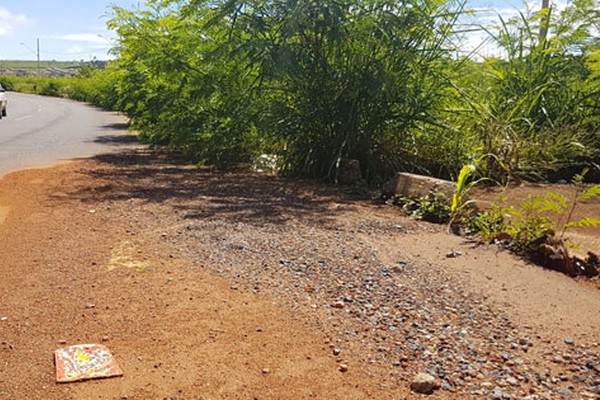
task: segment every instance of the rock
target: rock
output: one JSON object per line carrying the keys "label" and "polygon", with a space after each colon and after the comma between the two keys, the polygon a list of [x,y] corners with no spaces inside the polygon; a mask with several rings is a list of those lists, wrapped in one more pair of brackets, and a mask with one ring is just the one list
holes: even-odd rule
{"label": "rock", "polygon": [[514,386],[518,386],[519,384],[518,380],[515,378],[511,376],[506,379],[506,382],[510,385]]}
{"label": "rock", "polygon": [[573,395],[573,393],[570,389],[566,388],[559,388],[557,391],[557,393],[564,397],[572,397]]}
{"label": "rock", "polygon": [[460,251],[456,251],[452,250],[446,254],[446,258],[457,258],[462,256],[462,253]]}
{"label": "rock", "polygon": [[263,368],[262,371],[263,374],[268,374],[270,373],[270,369],[268,368]]}
{"label": "rock", "polygon": [[491,393],[490,398],[492,400],[499,400],[512,399],[513,397],[511,394],[506,392],[499,389],[496,389]]}
{"label": "rock", "polygon": [[572,337],[568,337],[564,339],[564,342],[569,345],[574,345],[575,342],[573,338]]}
{"label": "rock", "polygon": [[432,394],[435,390],[440,388],[439,384],[436,380],[436,378],[431,375],[424,373],[420,373],[414,377],[410,385],[411,390],[417,393],[426,394]]}
{"label": "rock", "polygon": [[347,364],[343,363],[339,365],[339,371],[343,373],[347,372],[349,367],[348,366]]}
{"label": "rock", "polygon": [[354,185],[360,182],[362,178],[361,174],[360,161],[353,159],[341,159],[339,163],[338,172],[338,183],[345,185]]}
{"label": "rock", "polygon": [[333,355],[337,356],[338,355],[341,353],[341,350],[337,348],[334,348],[332,351]]}
{"label": "rock", "polygon": [[331,304],[332,309],[333,308],[340,309],[344,308],[345,304],[343,301],[337,301]]}

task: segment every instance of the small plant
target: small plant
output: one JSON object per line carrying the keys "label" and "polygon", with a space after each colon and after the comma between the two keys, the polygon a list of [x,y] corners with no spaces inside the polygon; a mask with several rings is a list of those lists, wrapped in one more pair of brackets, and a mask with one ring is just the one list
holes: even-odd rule
{"label": "small plant", "polygon": [[451,204],[448,228],[449,232],[459,217],[464,217],[465,211],[472,205],[473,201],[466,198],[469,191],[479,184],[486,181],[494,181],[486,177],[481,177],[477,178],[480,164],[489,157],[495,157],[491,155],[483,155],[472,163],[463,166],[458,176]]}
{"label": "small plant", "polygon": [[550,239],[554,237],[556,233],[555,227],[552,221],[548,216],[544,215],[546,199],[538,196],[532,196],[519,203],[518,207],[509,209],[509,213],[512,217],[516,217],[507,224],[505,230],[511,238],[509,246],[514,250],[518,252],[533,253],[537,252],[544,244],[548,243]]}
{"label": "small plant", "polygon": [[595,227],[600,225],[600,219],[591,217],[586,217],[573,221],[572,218],[575,209],[580,202],[593,199],[600,196],[600,183],[585,189],[584,182],[585,175],[589,172],[588,167],[579,174],[575,175],[572,181],[575,189],[570,205],[566,198],[559,193],[551,191],[547,192],[548,196],[546,203],[546,208],[550,211],[561,214],[558,222],[558,226],[560,230],[560,234],[559,239],[562,240],[567,229],[575,227]]}
{"label": "small plant", "polygon": [[515,243],[518,247],[532,251],[538,251],[540,243],[547,243],[551,238],[555,245],[566,247],[564,241],[564,235],[569,228],[580,227],[593,227],[600,226],[600,219],[592,217],[584,217],[577,220],[573,220],[574,211],[580,202],[600,197],[600,184],[585,188],[583,181],[589,169],[585,169],[579,174],[575,175],[572,181],[574,188],[573,196],[570,200],[560,193],[555,191],[547,191],[545,196],[532,197],[520,203],[518,209],[513,209],[511,213],[517,220],[509,226],[509,232],[513,235]]}
{"label": "small plant", "polygon": [[419,197],[414,198],[399,196],[393,196],[385,201],[387,204],[391,204],[402,208],[405,213],[419,220],[442,224],[447,223],[450,217],[450,202],[447,196],[443,192],[438,192]]}
{"label": "small plant", "polygon": [[483,241],[488,243],[498,238],[502,233],[506,233],[507,227],[506,215],[509,213],[510,207],[501,207],[495,204],[488,210],[479,211],[476,215],[470,216],[464,219],[465,226],[465,232],[472,234],[478,234]]}
{"label": "small plant", "polygon": [[448,222],[451,216],[451,207],[448,197],[442,192],[438,192],[421,197],[415,200],[416,208],[411,214],[416,218],[424,221],[443,224]]}
{"label": "small plant", "polygon": [[600,219],[592,217],[585,217],[573,221],[574,212],[578,204],[584,201],[600,197],[600,184],[587,187],[583,184],[587,169],[573,178],[574,192],[570,199],[555,191],[547,191],[544,196],[531,196],[514,207],[502,207],[495,205],[489,210],[480,212],[463,220],[467,227],[467,231],[478,233],[483,241],[490,242],[499,239],[506,244],[508,248],[516,252],[527,256],[547,267],[561,271],[571,276],[582,275],[593,277],[600,273],[598,257],[589,252],[587,260],[582,260],[569,254],[569,248],[575,246],[568,244],[564,236],[567,230],[574,227],[593,227],[600,226]]}

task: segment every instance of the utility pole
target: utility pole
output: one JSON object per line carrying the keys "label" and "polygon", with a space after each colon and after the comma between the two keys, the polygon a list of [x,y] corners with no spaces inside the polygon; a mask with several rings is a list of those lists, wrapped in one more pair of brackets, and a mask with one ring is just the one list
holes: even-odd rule
{"label": "utility pole", "polygon": [[40,40],[41,39],[37,38],[37,75],[39,78],[40,74]]}

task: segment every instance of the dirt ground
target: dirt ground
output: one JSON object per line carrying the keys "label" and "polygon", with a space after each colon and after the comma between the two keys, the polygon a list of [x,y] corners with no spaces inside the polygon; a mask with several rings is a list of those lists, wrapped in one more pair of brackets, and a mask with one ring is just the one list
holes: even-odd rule
{"label": "dirt ground", "polygon": [[[423,397],[410,391],[410,380],[421,371],[435,376],[441,386],[430,398],[443,399],[513,399],[600,398],[600,291],[591,282],[582,282],[532,266],[493,246],[479,246],[446,233],[444,228],[404,218],[395,208],[354,199],[338,189],[247,173],[219,173],[178,163],[142,148],[48,168],[11,173],[0,181],[0,399],[415,399]],[[71,384],[55,384],[52,352],[58,348],[80,343],[100,343],[110,347],[124,371],[124,377]],[[588,211],[600,216],[600,206]]]}

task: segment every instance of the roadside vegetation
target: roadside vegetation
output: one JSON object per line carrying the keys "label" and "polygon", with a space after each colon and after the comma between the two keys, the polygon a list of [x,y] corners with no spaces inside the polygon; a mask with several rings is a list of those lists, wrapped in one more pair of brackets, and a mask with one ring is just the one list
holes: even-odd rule
{"label": "roadside vegetation", "polygon": [[468,192],[480,182],[489,178],[477,178],[479,170],[475,164],[464,166],[451,196],[443,192],[431,193],[418,197],[406,197],[395,195],[383,198],[387,203],[400,207],[407,214],[417,219],[440,224],[447,224],[450,231],[472,238],[481,243],[498,245],[545,267],[559,271],[573,277],[582,276],[593,278],[600,275],[600,260],[597,254],[590,252],[584,257],[574,254],[572,250],[582,250],[579,245],[568,238],[567,231],[576,228],[594,228],[600,226],[600,219],[593,215],[576,217],[576,209],[585,202],[600,199],[600,184],[591,185],[583,183],[589,170],[585,168],[581,173],[574,176],[566,194],[548,188],[542,195],[530,195],[525,199],[514,204],[504,204],[508,199],[502,196],[499,202],[481,209],[477,207],[475,201],[467,199]]}
{"label": "roadside vegetation", "polygon": [[60,69],[79,68],[81,65],[87,63],[82,61],[81,62],[75,61],[54,61],[40,60],[39,65],[36,61],[28,60],[0,60],[0,69],[19,69],[33,71],[35,72],[38,68],[43,69]]}
{"label": "roadside vegetation", "polygon": [[[118,35],[114,60],[102,69],[87,67],[71,78],[1,77],[0,83],[8,89],[71,98],[126,113],[141,137],[154,144],[174,147],[199,163],[225,168],[252,162],[260,154],[272,154],[281,173],[336,182],[347,160],[357,160],[362,178],[370,184],[380,183],[399,170],[458,180],[457,191],[451,199],[424,198],[408,204],[417,214],[453,224],[471,217],[470,227],[489,240],[507,233],[520,251],[559,238],[572,221],[554,227],[541,213],[550,211],[553,203],[562,211],[571,204],[553,194],[520,206],[520,210],[494,209],[469,215],[466,194],[475,180],[505,184],[524,180],[569,179],[589,167],[588,179],[600,182],[600,4],[598,0],[575,0],[562,10],[551,8],[505,20],[499,16],[496,26],[484,26],[500,56],[483,58],[474,53],[464,56],[457,21],[468,12],[463,3],[445,0],[375,1],[371,0],[319,1],[216,0],[210,1],[147,0],[146,8],[134,11],[116,7],[109,25]],[[588,195],[583,187],[575,203]],[[503,217],[508,213],[514,216],[508,223]],[[475,163],[478,176],[471,176]]]}
{"label": "roadside vegetation", "polygon": [[[460,56],[461,39],[456,32],[458,19],[468,11],[460,3],[436,0],[412,0],[405,2],[360,0],[298,2],[286,0],[273,2],[228,0],[204,1],[149,0],[145,9],[133,11],[115,7],[110,26],[120,38],[113,52],[117,58],[104,69],[84,68],[76,78],[32,78],[2,77],[2,84],[15,90],[67,97],[126,112],[141,135],[152,143],[174,146],[199,162],[224,167],[248,162],[263,153],[276,154],[284,173],[336,181],[344,159],[358,160],[363,178],[375,184],[399,169],[456,179],[463,166],[487,154],[484,175],[499,181],[571,176],[598,160],[600,145],[600,69],[599,8],[598,0],[579,0],[560,11],[552,9],[522,15],[506,21],[499,17],[497,26],[485,26],[502,57]],[[598,174],[592,166],[590,178]]]}

